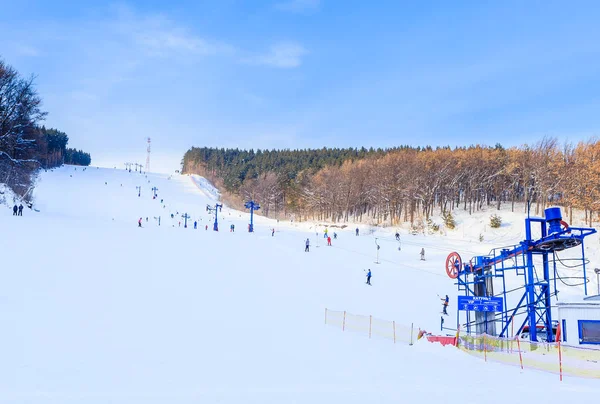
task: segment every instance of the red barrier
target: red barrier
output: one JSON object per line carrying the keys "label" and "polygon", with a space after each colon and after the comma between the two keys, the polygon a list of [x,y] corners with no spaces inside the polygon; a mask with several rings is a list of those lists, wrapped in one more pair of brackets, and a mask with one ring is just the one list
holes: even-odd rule
{"label": "red barrier", "polygon": [[437,342],[443,345],[444,346],[448,345],[452,345],[455,346],[456,344],[456,337],[454,336],[443,336],[427,335],[426,337],[429,342]]}

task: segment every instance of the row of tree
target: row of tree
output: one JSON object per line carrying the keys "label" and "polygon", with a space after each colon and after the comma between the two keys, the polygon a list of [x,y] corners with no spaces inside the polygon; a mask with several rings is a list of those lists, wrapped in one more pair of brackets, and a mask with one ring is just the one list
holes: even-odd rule
{"label": "row of tree", "polygon": [[64,163],[66,164],[84,166],[89,166],[91,162],[91,158],[90,154],[73,148],[67,148],[65,152]]}
{"label": "row of tree", "polygon": [[226,190],[227,203],[240,207],[243,200],[254,199],[263,205],[263,214],[274,216],[293,216],[300,220],[306,218],[346,222],[350,220],[392,224],[426,218],[437,212],[444,214],[460,207],[470,213],[482,209],[483,205],[499,208],[504,203],[509,203],[514,211],[516,202],[526,202],[534,214],[540,214],[549,204],[565,206],[571,218],[573,208],[584,210],[589,225],[600,210],[600,142],[593,140],[575,145],[560,145],[556,139],[546,138],[534,145],[506,149],[499,144],[494,147],[476,146],[453,148],[417,148],[405,147],[383,150],[330,149],[291,151],[248,152],[235,149],[190,149],[183,158],[184,172],[204,175]]}
{"label": "row of tree", "polygon": [[42,101],[35,88],[33,77],[25,79],[11,66],[0,60],[0,183],[5,184],[21,197],[28,198],[33,185],[35,173],[41,168],[52,168],[68,162],[75,164],[89,165],[91,161],[89,154],[67,148],[68,138],[66,134],[55,129],[47,129],[39,125],[45,118],[47,113],[41,110]]}

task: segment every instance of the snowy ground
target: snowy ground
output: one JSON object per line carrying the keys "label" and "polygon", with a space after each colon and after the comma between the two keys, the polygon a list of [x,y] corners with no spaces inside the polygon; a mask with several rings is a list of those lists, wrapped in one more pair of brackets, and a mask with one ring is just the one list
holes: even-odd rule
{"label": "snowy ground", "polygon": [[[432,330],[439,329],[440,294],[448,293],[454,302],[457,291],[443,269],[447,253],[457,250],[466,258],[522,239],[523,214],[502,213],[508,223],[497,231],[485,230],[485,243],[476,240],[490,213],[458,217],[459,228],[445,236],[411,236],[403,229],[401,251],[390,230],[371,234],[363,225],[361,237],[354,237],[354,228],[340,229],[332,247],[326,247],[321,232],[314,224],[280,223],[257,217],[255,234],[246,233],[249,214],[225,209],[219,214],[220,232],[211,231],[213,220],[205,208],[217,194],[203,181],[186,176],[145,175],[105,169],[65,167],[43,174],[36,190],[36,213],[26,208],[23,217],[13,217],[10,209],[0,209],[0,240],[3,250],[0,307],[3,329],[0,335],[0,402],[5,403],[318,403],[396,403],[400,402],[495,403],[597,398],[600,381],[569,378],[559,384],[558,376],[481,361],[450,347],[445,348],[422,341],[410,346],[372,339],[323,325],[324,307],[377,317]],[[592,269],[598,257],[596,239],[589,241]],[[364,285],[364,268],[373,269],[372,288]],[[311,253],[304,253],[304,239],[311,237]],[[375,236],[382,248],[376,265]],[[427,261],[419,261],[420,248],[425,247]],[[192,217],[184,229],[183,212]],[[151,188],[158,187],[158,198],[153,200]],[[143,228],[136,227],[138,218],[143,217]],[[233,222],[237,232],[228,232]]]}

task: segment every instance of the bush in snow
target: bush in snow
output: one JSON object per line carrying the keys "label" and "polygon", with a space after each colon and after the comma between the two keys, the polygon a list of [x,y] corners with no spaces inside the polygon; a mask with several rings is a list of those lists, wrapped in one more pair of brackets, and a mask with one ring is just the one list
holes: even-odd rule
{"label": "bush in snow", "polygon": [[439,231],[439,225],[434,222],[433,222],[431,218],[428,218],[427,221],[427,226],[429,230],[429,234],[433,234],[435,232]]}
{"label": "bush in snow", "polygon": [[496,214],[493,214],[490,218],[490,227],[493,228],[497,228],[501,227],[502,221],[501,217]]}
{"label": "bush in snow", "polygon": [[454,229],[456,227],[456,223],[454,218],[451,212],[449,211],[445,211],[447,212],[443,212],[442,216],[445,226],[450,229]]}

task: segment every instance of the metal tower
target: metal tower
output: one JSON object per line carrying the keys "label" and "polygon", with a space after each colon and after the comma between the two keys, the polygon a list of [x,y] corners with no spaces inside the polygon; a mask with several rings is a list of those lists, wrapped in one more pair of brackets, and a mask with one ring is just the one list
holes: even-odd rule
{"label": "metal tower", "polygon": [[215,220],[213,228],[214,231],[218,231],[218,211],[221,211],[222,207],[222,204],[220,204],[216,203],[214,207],[213,207],[209,205],[208,204],[206,208],[207,212],[214,212],[215,216]]}
{"label": "metal tower", "polygon": [[151,144],[151,139],[149,136],[147,139],[148,146],[147,147],[147,157],[146,162],[145,171],[147,174],[150,170],[150,162]]}
{"label": "metal tower", "polygon": [[[460,326],[460,313],[465,311],[467,332],[472,332],[471,312],[475,312],[475,320],[476,332],[496,335],[496,322],[500,323],[500,337],[506,337],[512,321],[522,321],[516,330],[517,336],[528,323],[530,339],[537,342],[537,324],[545,334],[545,341],[554,342],[553,325],[551,309],[551,298],[558,296],[557,280],[566,279],[558,274],[556,264],[559,259],[557,252],[576,247],[581,246],[581,258],[577,258],[583,268],[584,292],[587,296],[587,280],[584,238],[597,232],[592,228],[579,228],[571,227],[563,221],[560,208],[554,207],[545,210],[545,218],[527,217],[525,221],[526,239],[516,245],[494,249],[486,256],[474,256],[468,263],[464,263],[457,252],[451,253],[446,260],[446,271],[449,277],[457,281],[458,290],[463,292],[465,296],[458,296],[457,313],[457,326]],[[523,286],[512,291],[507,291],[504,275],[506,271],[513,271],[524,278]],[[506,294],[519,291],[523,292],[516,306],[509,305]],[[534,241],[532,231],[535,224],[539,224],[541,238]],[[494,293],[494,278],[499,278],[503,289],[498,293]],[[500,319],[496,318],[496,312],[500,312]],[[536,268],[536,261],[542,268]]]}
{"label": "metal tower", "polygon": [[253,232],[253,212],[260,209],[260,205],[252,200],[249,201],[245,203],[245,207],[250,210],[251,215],[250,218],[250,223],[248,227],[248,232]]}

